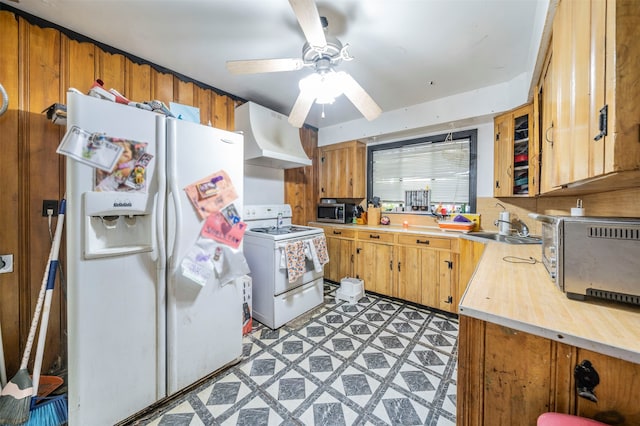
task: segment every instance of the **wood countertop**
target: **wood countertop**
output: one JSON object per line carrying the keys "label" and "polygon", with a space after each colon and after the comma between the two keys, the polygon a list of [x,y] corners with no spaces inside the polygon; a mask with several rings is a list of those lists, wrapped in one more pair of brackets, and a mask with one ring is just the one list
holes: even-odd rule
{"label": "wood countertop", "polygon": [[341,223],[309,222],[309,226],[324,227],[336,227],[356,230],[359,231],[369,231],[403,233],[426,235],[436,237],[458,238],[465,233],[460,231],[450,230],[444,230],[436,226],[419,226],[413,225],[406,228],[398,225],[364,225]]}
{"label": "wood countertop", "polygon": [[613,302],[596,300],[578,301],[569,299],[555,286],[542,263],[514,263],[527,261],[531,258],[540,261],[542,248],[538,245],[516,245],[494,242],[489,242],[461,300],[459,306],[459,314],[497,324],[560,342],[640,364],[640,307]]}

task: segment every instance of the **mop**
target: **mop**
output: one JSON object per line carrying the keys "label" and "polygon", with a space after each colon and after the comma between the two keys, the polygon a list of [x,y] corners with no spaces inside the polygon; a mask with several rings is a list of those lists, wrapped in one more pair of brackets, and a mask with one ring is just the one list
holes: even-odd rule
{"label": "mop", "polygon": [[62,200],[54,238],[43,278],[25,348],[19,369],[12,379],[3,388],[0,394],[0,424],[21,424],[26,422],[30,415],[30,404],[34,391],[33,384],[28,372],[27,367],[45,297],[53,269],[53,278],[55,278],[55,271],[57,267],[57,260],[61,237],[64,214],[65,200]]}
{"label": "mop", "polygon": [[30,405],[30,412],[28,425],[61,425],[67,421],[68,413],[66,399],[65,395],[48,398],[38,398],[37,395],[39,385],[47,331],[52,297],[55,284],[56,273],[58,268],[58,252],[61,239],[62,227],[64,220],[66,201],[64,198],[60,204],[57,224],[53,243],[55,250],[50,262],[44,305],[34,364],[33,377],[33,393]]}

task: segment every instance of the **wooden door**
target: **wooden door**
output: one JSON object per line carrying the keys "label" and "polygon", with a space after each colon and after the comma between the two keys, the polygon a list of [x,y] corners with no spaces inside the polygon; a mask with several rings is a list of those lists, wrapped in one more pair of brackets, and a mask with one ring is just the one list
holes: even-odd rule
{"label": "wooden door", "polygon": [[388,244],[382,244],[360,241],[356,242],[356,267],[357,271],[356,276],[364,281],[365,290],[372,291],[380,294],[393,296],[393,246]]}
{"label": "wooden door", "polygon": [[494,196],[498,197],[512,195],[513,187],[513,142],[512,138],[513,132],[512,114],[505,114],[495,118],[494,123]]}
{"label": "wooden door", "polygon": [[421,249],[417,247],[412,247],[398,246],[397,251],[397,290],[396,294],[398,298],[417,303],[422,303],[422,294],[421,290],[422,278],[422,268]]}
{"label": "wooden door", "polygon": [[540,150],[541,161],[540,174],[540,194],[546,193],[552,189],[554,156],[554,123],[556,111],[556,99],[554,95],[553,78],[553,52],[547,59],[543,73],[540,96],[541,115]]}
{"label": "wooden door", "polygon": [[327,247],[329,254],[329,262],[325,267],[325,272],[324,277],[335,282],[340,282],[341,279],[347,277],[351,277],[353,273],[353,241],[344,239],[326,236]]}
{"label": "wooden door", "polygon": [[554,85],[556,92],[557,122],[555,128],[554,141],[553,186],[559,186],[589,177],[589,159],[592,139],[590,126],[591,54],[591,1],[570,1],[564,0],[559,3],[553,25]]}

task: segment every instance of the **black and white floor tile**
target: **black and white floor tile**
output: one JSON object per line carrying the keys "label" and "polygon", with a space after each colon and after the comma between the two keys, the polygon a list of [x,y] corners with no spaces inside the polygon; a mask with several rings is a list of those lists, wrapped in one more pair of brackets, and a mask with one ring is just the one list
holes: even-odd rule
{"label": "black and white floor tile", "polygon": [[358,425],[455,425],[458,321],[455,317],[395,300],[368,294],[355,305],[335,301],[336,284],[325,283],[325,305],[277,330],[271,330],[256,322],[251,334],[244,338],[242,362],[220,373],[182,397],[135,421],[135,425],[179,426],[212,425],[282,426],[311,425],[323,426]]}

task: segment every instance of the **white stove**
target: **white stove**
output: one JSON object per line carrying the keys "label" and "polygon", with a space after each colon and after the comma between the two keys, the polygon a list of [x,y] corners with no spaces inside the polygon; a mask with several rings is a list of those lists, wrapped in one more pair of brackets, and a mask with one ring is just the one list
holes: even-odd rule
{"label": "white stove", "polygon": [[285,204],[283,205],[250,205],[245,207],[243,219],[247,226],[245,233],[258,238],[264,238],[277,241],[287,240],[288,239],[323,234],[323,229],[298,225],[292,225],[292,211],[290,205]]}
{"label": "white stove", "polygon": [[306,259],[304,272],[290,283],[285,251],[291,244],[301,241],[305,244],[310,244],[315,239],[324,237],[324,230],[317,228],[292,224],[292,210],[288,204],[281,205],[245,205],[243,219],[247,226],[243,241],[243,250],[251,271],[252,281],[253,317],[258,321],[273,329],[277,328],[321,304],[323,300],[323,270],[315,268],[312,259]]}

